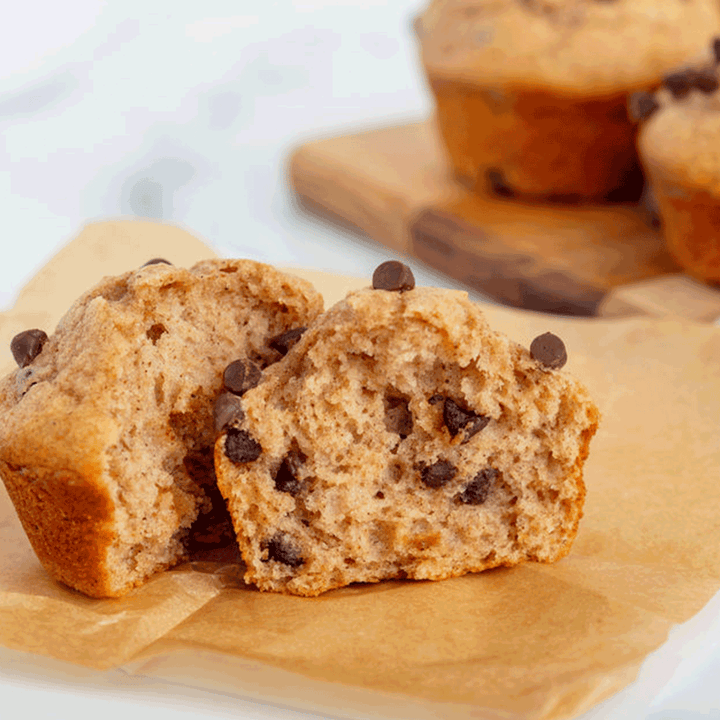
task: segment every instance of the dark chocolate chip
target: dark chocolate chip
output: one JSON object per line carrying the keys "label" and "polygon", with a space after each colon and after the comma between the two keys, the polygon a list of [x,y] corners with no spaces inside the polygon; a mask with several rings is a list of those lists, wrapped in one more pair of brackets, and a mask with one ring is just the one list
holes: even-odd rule
{"label": "dark chocolate chip", "polygon": [[283,533],[277,533],[261,546],[268,551],[268,558],[264,562],[274,561],[296,568],[302,565],[305,561],[299,549],[294,546]]}
{"label": "dark chocolate chip", "polygon": [[673,84],[675,88],[679,88],[679,95],[670,86],[669,88],[675,97],[684,97],[689,89],[695,88],[707,94],[714,92],[718,89],[718,81],[714,69],[709,68],[699,69],[692,68],[668,77],[674,78],[671,84]]}
{"label": "dark chocolate chip", "polygon": [[719,84],[715,69],[706,67],[701,69],[691,68],[678,72],[669,75],[664,78],[663,83],[676,99],[682,99],[694,88],[706,94],[712,93],[718,90]]}
{"label": "dark chocolate chip", "polygon": [[692,87],[691,79],[688,75],[688,71],[679,71],[681,72],[672,73],[666,76],[663,80],[663,85],[670,91],[674,98],[681,99],[687,96]]}
{"label": "dark chocolate chip", "polygon": [[449,397],[445,399],[443,410],[443,420],[451,436],[455,437],[462,428],[469,423],[473,416],[473,414],[463,409],[454,401]]}
{"label": "dark chocolate chip", "polygon": [[238,396],[230,392],[222,392],[215,401],[213,412],[215,433],[220,433],[228,425],[234,422],[241,422],[244,417],[241,400]]}
{"label": "dark chocolate chip", "polygon": [[239,396],[259,384],[261,377],[261,369],[251,361],[239,359],[232,362],[226,367],[223,376],[223,383],[226,390]]}
{"label": "dark chocolate chip", "polygon": [[535,338],[532,342],[530,348],[530,353],[533,358],[545,366],[552,369],[558,369],[563,367],[567,360],[567,355],[565,346],[562,340],[554,334],[548,332]]}
{"label": "dark chocolate chip", "polygon": [[628,101],[628,108],[631,119],[636,122],[644,121],[648,119],[660,106],[653,93],[642,91],[630,94]]}
{"label": "dark chocolate chip", "polygon": [[456,501],[463,504],[474,505],[481,505],[486,501],[491,491],[493,484],[500,474],[498,470],[491,467],[487,467],[477,473],[471,482],[465,487],[463,491],[456,496]]}
{"label": "dark chocolate chip", "polygon": [[373,273],[372,284],[373,289],[402,292],[412,290],[415,286],[415,280],[411,269],[406,265],[398,261],[386,261],[377,267]]}
{"label": "dark chocolate chip", "polygon": [[160,323],[156,323],[151,326],[146,332],[146,337],[151,340],[152,344],[155,345],[160,337],[167,332],[166,327]]}
{"label": "dark chocolate chip", "polygon": [[225,455],[232,461],[236,463],[244,463],[256,460],[262,452],[262,448],[258,442],[251,437],[247,431],[231,427],[227,431],[225,442]]}
{"label": "dark chocolate chip", "polygon": [[15,335],[11,342],[11,351],[16,362],[22,369],[30,364],[41,352],[44,345],[48,338],[47,334],[43,330],[37,329],[30,329]]}
{"label": "dark chocolate chip", "polygon": [[387,396],[384,399],[385,413],[385,424],[388,431],[397,433],[401,439],[405,439],[411,434],[413,427],[413,417],[409,407],[409,402],[407,398],[399,397]]}
{"label": "dark chocolate chip", "polygon": [[472,419],[464,429],[465,431],[465,439],[463,440],[463,444],[467,442],[476,434],[482,430],[487,426],[491,419],[489,416],[477,415]]}
{"label": "dark chocolate chip", "polygon": [[465,429],[466,433],[465,442],[473,436],[480,431],[485,428],[490,421],[490,417],[484,416],[469,410],[464,409],[448,396],[445,400],[443,410],[443,420],[451,436],[455,437],[461,429]]}
{"label": "dark chocolate chip", "polygon": [[431,465],[424,467],[421,471],[421,480],[427,487],[435,489],[444,486],[453,479],[457,472],[457,468],[445,460],[439,460]]}
{"label": "dark chocolate chip", "polygon": [[515,193],[506,181],[502,171],[496,168],[492,168],[487,171],[486,176],[487,182],[490,189],[494,194],[503,197],[513,197]]}
{"label": "dark chocolate chip", "polygon": [[720,37],[715,37],[712,41],[712,46],[711,44],[715,64],[720,64]]}
{"label": "dark chocolate chip", "polygon": [[172,265],[172,263],[167,260],[163,258],[152,258],[142,265],[141,267],[145,267],[151,265],[157,264],[161,264]]}
{"label": "dark chocolate chip", "polygon": [[299,471],[306,458],[302,453],[296,450],[291,450],[283,460],[275,477],[274,482],[276,490],[287,493],[293,496],[297,496],[302,490],[303,484],[298,478]]}
{"label": "dark chocolate chip", "polygon": [[271,339],[268,343],[270,347],[285,356],[289,351],[298,341],[303,334],[307,329],[307,327],[297,327],[289,330]]}
{"label": "dark chocolate chip", "polygon": [[435,394],[429,398],[428,401],[429,404],[433,405],[443,401],[445,398],[445,396],[441,394]]}
{"label": "dark chocolate chip", "polygon": [[693,87],[706,94],[712,93],[718,90],[719,85],[715,70],[710,68],[704,68],[704,69],[692,71],[690,78]]}

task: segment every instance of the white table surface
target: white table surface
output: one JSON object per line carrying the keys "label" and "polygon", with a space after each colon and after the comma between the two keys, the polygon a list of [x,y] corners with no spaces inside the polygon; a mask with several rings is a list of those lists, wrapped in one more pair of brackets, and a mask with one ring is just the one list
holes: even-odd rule
{"label": "white table surface", "polygon": [[[263,2],[208,0],[203,2],[70,0],[65,3],[31,0],[4,7],[0,24],[0,235],[4,259],[0,266],[0,308],[10,306],[18,290],[86,220],[138,215],[171,220],[191,229],[222,254],[365,276],[389,255],[371,241],[308,217],[294,206],[284,173],[288,152],[304,139],[426,118],[433,108],[419,68],[410,22],[425,3],[419,0],[278,0]],[[159,720],[189,718],[244,718],[298,720],[320,716],[181,686],[174,686],[117,671],[98,673],[7,650],[0,650],[0,717]],[[696,720],[720,717],[720,594],[693,620],[675,629],[664,646],[648,658],[635,684],[583,716],[581,720]],[[418,283],[458,287],[452,281],[414,263]]]}

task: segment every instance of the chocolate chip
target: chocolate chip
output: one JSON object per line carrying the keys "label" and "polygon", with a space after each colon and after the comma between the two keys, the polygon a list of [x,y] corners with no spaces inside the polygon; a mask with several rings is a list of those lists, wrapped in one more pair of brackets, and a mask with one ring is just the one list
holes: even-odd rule
{"label": "chocolate chip", "polygon": [[715,64],[720,64],[720,37],[715,37],[712,41],[711,47],[712,47],[713,56]]}
{"label": "chocolate chip", "polygon": [[477,433],[486,427],[491,418],[465,409],[460,406],[448,396],[445,400],[443,410],[443,420],[451,436],[455,437],[461,429],[465,429],[465,442]]}
{"label": "chocolate chip", "polygon": [[433,405],[438,403],[444,401],[445,397],[444,395],[440,394],[435,394],[429,398],[428,401],[429,404]]}
{"label": "chocolate chip", "polygon": [[628,101],[628,109],[631,119],[636,122],[644,121],[648,119],[660,106],[653,93],[642,91],[630,94]]}
{"label": "chocolate chip", "polygon": [[291,329],[271,339],[268,343],[270,347],[285,356],[289,351],[298,341],[302,335],[307,329],[307,327],[300,327]]}
{"label": "chocolate chip", "polygon": [[421,480],[423,484],[430,488],[436,489],[445,485],[453,479],[457,472],[457,468],[445,460],[439,460],[431,465],[424,467],[421,471]]}
{"label": "chocolate chip", "polygon": [[413,417],[409,407],[409,402],[407,398],[391,396],[384,397],[385,417],[385,426],[388,431],[397,433],[402,440],[409,436],[413,428]]}
{"label": "chocolate chip", "polygon": [[218,397],[215,402],[213,410],[214,424],[215,432],[219,434],[229,424],[235,422],[242,422],[244,415],[240,398],[232,392],[223,392]]}
{"label": "chocolate chip", "polygon": [[554,334],[548,332],[535,338],[532,342],[530,348],[530,353],[533,358],[545,366],[552,369],[558,369],[563,367],[567,360],[567,355],[565,346],[562,340]]}
{"label": "chocolate chip", "polygon": [[398,261],[386,261],[377,267],[373,273],[372,284],[373,289],[402,292],[412,290],[415,286],[415,280],[411,269],[406,265]]}
{"label": "chocolate chip", "polygon": [[11,342],[11,351],[16,362],[22,369],[30,364],[40,353],[48,337],[44,331],[39,329],[30,329],[15,335]]}
{"label": "chocolate chip", "polygon": [[145,267],[151,265],[157,264],[161,264],[172,265],[172,263],[165,259],[161,258],[152,258],[142,265],[141,267]]}
{"label": "chocolate chip", "polygon": [[232,362],[227,366],[223,374],[223,382],[225,389],[234,394],[240,396],[252,388],[258,385],[261,378],[261,369],[251,361],[239,359]]}
{"label": "chocolate chip", "polygon": [[225,455],[232,461],[236,463],[244,463],[256,460],[262,452],[262,448],[258,442],[251,437],[247,431],[231,427],[227,431],[225,442]]}
{"label": "chocolate chip", "polygon": [[708,68],[697,69],[693,68],[688,69],[668,75],[664,78],[663,83],[676,99],[682,99],[694,88],[699,90],[704,93],[708,94],[716,91],[719,86],[718,80],[714,69]]}
{"label": "chocolate chip", "polygon": [[293,496],[297,496],[302,491],[303,483],[297,478],[302,464],[306,461],[306,456],[297,450],[291,450],[283,460],[277,473],[274,479],[275,489],[281,492],[287,493]]}
{"label": "chocolate chip", "polygon": [[504,176],[501,170],[496,168],[490,168],[486,173],[486,177],[489,188],[494,194],[503,197],[513,197],[515,193],[506,181]]}
{"label": "chocolate chip", "polygon": [[487,467],[477,473],[473,480],[454,498],[459,503],[471,505],[481,505],[486,501],[491,491],[493,484],[500,474],[498,470],[491,467]]}
{"label": "chocolate chip", "polygon": [[274,561],[296,568],[302,565],[305,561],[300,551],[287,538],[283,533],[277,533],[272,537],[261,545],[262,549],[267,550],[268,554],[268,558],[264,562]]}
{"label": "chocolate chip", "polygon": [[714,69],[704,68],[704,69],[692,71],[691,82],[694,88],[695,88],[706,94],[712,93],[718,90],[719,84]]}
{"label": "chocolate chip", "polygon": [[667,75],[663,80],[663,85],[670,91],[674,98],[678,99],[682,99],[688,94],[692,87],[687,71],[682,71]]}

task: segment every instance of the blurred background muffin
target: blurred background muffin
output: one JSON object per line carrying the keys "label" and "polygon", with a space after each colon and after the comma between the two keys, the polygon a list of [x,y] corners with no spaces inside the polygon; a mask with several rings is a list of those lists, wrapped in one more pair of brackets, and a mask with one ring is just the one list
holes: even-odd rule
{"label": "blurred background muffin", "polygon": [[505,194],[569,201],[596,199],[637,200],[642,192],[642,176],[635,146],[637,126],[626,110],[629,93],[657,88],[665,75],[701,53],[720,27],[717,0],[433,0],[416,23],[422,61],[436,104],[437,123],[456,175],[463,183]]}
{"label": "blurred background muffin", "polygon": [[656,94],[639,96],[634,103],[642,120],[638,141],[640,156],[653,191],[667,246],[677,262],[690,274],[705,281],[720,282],[720,103],[718,69],[720,58],[720,39],[714,39],[706,61],[692,66],[680,69],[666,77],[662,87]]}

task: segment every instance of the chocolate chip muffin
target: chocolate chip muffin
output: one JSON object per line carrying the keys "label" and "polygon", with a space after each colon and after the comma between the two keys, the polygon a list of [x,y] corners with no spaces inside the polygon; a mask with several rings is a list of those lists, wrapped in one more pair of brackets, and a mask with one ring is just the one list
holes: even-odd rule
{"label": "chocolate chip muffin", "polygon": [[558,200],[611,199],[637,199],[643,186],[635,145],[636,126],[626,112],[627,96],[634,91],[655,89],[667,73],[700,53],[720,27],[717,0],[433,0],[416,25],[423,64],[437,105],[437,123],[455,174],[467,184],[508,196],[515,195]]}
{"label": "chocolate chip muffin", "polygon": [[19,367],[0,382],[0,473],[40,562],[54,578],[92,597],[118,596],[198,549],[234,541],[232,528],[214,479],[212,406],[223,385],[223,369],[240,354],[262,369],[283,355],[270,345],[276,337],[309,322],[322,311],[322,298],[308,283],[256,262],[237,260],[207,260],[187,270],[156,258],[142,268],[105,280],[77,300],[49,337],[43,329],[32,328],[13,339],[12,350]]}
{"label": "chocolate chip muffin", "polygon": [[663,232],[668,248],[678,263],[689,273],[702,280],[720,283],[720,102],[719,85],[720,39],[716,39],[709,48],[704,62],[669,73],[659,92],[638,97],[636,103],[641,122],[638,144],[642,162],[652,187]]}
{"label": "chocolate chip muffin", "polygon": [[354,582],[373,582],[389,578],[441,579],[528,560],[551,562],[567,554],[576,534],[585,496],[582,471],[599,413],[581,385],[561,369],[567,359],[563,342],[550,332],[536,339],[529,350],[490,330],[480,309],[461,292],[415,287],[411,273],[397,262],[376,270],[373,287],[350,294],[312,324],[282,360],[264,371],[258,385],[242,393],[234,412],[223,412],[214,453],[218,485],[227,502],[247,569],[246,580],[265,590],[311,596]]}

